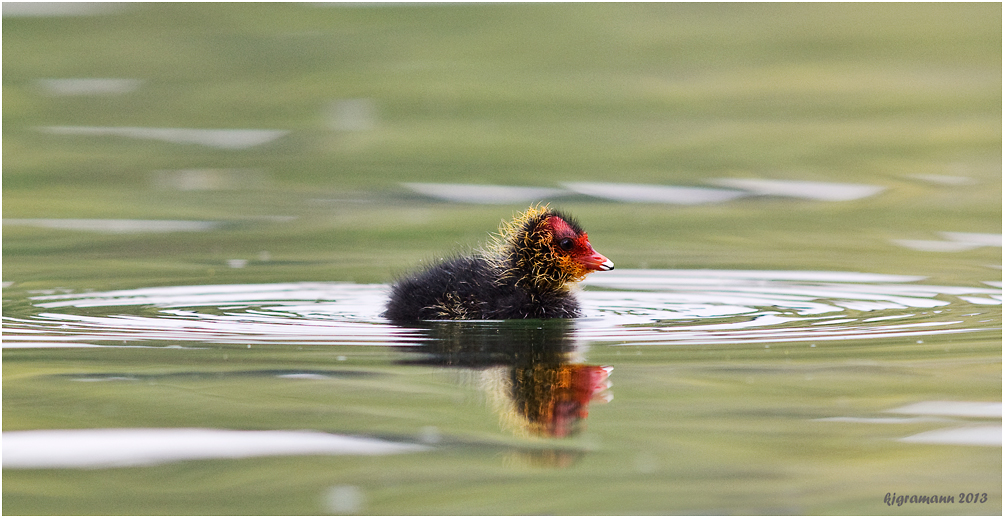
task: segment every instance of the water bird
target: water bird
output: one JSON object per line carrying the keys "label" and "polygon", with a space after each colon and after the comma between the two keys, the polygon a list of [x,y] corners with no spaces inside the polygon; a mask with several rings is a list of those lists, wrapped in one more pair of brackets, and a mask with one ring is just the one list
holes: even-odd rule
{"label": "water bird", "polygon": [[427,269],[401,278],[393,284],[384,316],[392,321],[508,319],[547,318],[571,318],[580,316],[579,304],[570,288],[593,271],[611,271],[614,267],[613,262],[593,249],[586,233],[575,219],[564,213],[542,206],[533,206],[509,222],[504,221],[488,245],[469,256],[457,256],[443,260]]}

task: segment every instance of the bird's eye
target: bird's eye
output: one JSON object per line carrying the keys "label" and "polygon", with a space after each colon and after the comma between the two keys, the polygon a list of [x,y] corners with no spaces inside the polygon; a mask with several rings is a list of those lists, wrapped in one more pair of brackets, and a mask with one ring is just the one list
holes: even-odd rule
{"label": "bird's eye", "polygon": [[569,251],[573,249],[574,245],[574,240],[570,238],[562,238],[558,243],[559,247],[565,251]]}

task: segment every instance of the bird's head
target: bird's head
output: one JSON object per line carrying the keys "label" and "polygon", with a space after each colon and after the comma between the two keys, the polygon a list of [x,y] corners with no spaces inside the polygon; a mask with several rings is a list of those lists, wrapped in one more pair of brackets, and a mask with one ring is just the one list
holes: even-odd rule
{"label": "bird's head", "polygon": [[592,272],[614,270],[613,262],[595,250],[590,243],[587,234],[575,220],[566,214],[545,207],[532,207],[501,228],[498,243],[506,275],[516,277],[519,282],[547,290],[562,289],[567,283],[580,281]]}

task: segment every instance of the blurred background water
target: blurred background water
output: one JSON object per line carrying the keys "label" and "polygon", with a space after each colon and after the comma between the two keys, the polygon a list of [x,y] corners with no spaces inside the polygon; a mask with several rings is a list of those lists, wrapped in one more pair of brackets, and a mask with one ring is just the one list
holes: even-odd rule
{"label": "blurred background water", "polygon": [[[1001,4],[38,4],[4,3],[3,130],[4,503],[14,514],[376,514],[1001,513]],[[379,317],[387,282],[423,263],[476,247],[505,218],[541,200],[575,214],[618,271],[588,277],[581,298],[588,316],[572,322],[478,323],[396,328]],[[957,496],[954,505],[884,504],[886,493]]]}

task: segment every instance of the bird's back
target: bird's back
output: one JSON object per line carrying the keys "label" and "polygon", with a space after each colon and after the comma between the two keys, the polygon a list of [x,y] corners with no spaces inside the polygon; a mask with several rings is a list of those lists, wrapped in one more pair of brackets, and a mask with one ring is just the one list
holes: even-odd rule
{"label": "bird's back", "polygon": [[574,297],[566,290],[542,292],[518,285],[515,280],[507,280],[498,269],[481,256],[451,258],[426,270],[403,278],[393,285],[385,317],[393,321],[411,321],[441,319],[503,319],[526,318],[570,318],[579,316],[579,307]]}

